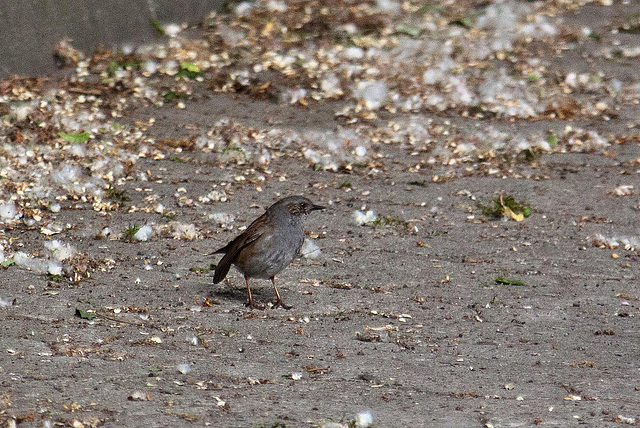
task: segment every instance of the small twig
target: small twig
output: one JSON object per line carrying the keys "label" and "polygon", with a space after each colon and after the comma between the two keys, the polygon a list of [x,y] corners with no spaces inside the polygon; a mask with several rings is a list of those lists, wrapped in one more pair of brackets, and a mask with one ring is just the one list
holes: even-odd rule
{"label": "small twig", "polygon": [[119,319],[115,317],[112,317],[101,312],[100,312],[95,311],[96,315],[103,318],[120,323],[121,323],[138,326],[139,327],[149,327],[158,329],[164,331],[164,328],[154,324],[141,322],[141,323],[123,320]]}
{"label": "small twig", "polygon": [[103,90],[96,89],[92,89],[76,87],[72,87],[67,89],[68,92],[81,94],[88,95],[93,95],[98,96],[103,94]]}
{"label": "small twig", "polygon": [[315,373],[319,372],[321,373],[328,372],[330,368],[330,366],[324,367],[317,367],[310,366],[306,367],[306,370],[311,373]]}

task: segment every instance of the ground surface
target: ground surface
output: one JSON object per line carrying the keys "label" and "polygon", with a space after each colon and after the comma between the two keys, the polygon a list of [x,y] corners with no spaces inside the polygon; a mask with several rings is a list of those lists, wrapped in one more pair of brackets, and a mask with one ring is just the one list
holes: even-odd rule
{"label": "ground surface", "polygon": [[[174,150],[194,135],[203,135],[224,117],[249,132],[283,126],[303,136],[334,132],[345,120],[333,115],[345,106],[345,100],[327,100],[306,106],[275,103],[245,94],[216,93],[196,83],[184,109],[140,103],[124,110],[117,122],[128,128],[156,122],[143,129],[145,139],[164,142],[165,156],[140,156],[110,196],[122,202],[118,210],[99,210],[91,200],[64,198],[61,210],[45,214],[52,224],[70,225],[51,237],[71,244],[99,265],[90,269],[90,277],[77,282],[8,264],[1,276],[0,421],[21,426],[153,426],[298,427],[351,423],[361,411],[371,411],[377,427],[586,426],[594,427],[640,425],[640,343],[638,331],[640,258],[636,250],[616,246],[612,238],[638,236],[640,147],[635,139],[619,140],[624,133],[631,135],[638,119],[638,104],[621,102],[610,121],[584,114],[569,118],[469,118],[454,111],[381,111],[366,123],[370,129],[384,128],[389,121],[433,121],[465,135],[486,127],[562,132],[566,124],[616,136],[604,149],[545,153],[531,162],[519,158],[487,174],[480,160],[463,163],[427,162],[432,150],[375,141],[368,147],[377,156],[333,171],[312,167],[300,149],[272,151],[269,163],[222,161],[220,150]],[[218,258],[209,254],[226,243],[278,197],[300,193],[329,208],[311,215],[306,228],[322,252],[318,258],[301,258],[277,277],[282,296],[294,309],[248,309],[242,276],[233,270],[224,284],[212,285],[210,267]],[[40,226],[18,222],[4,227],[5,253],[20,249],[37,259],[47,238]],[[172,224],[195,224],[199,237],[187,240],[157,233],[147,242],[125,242],[122,231],[130,224]],[[533,213],[522,221],[486,217],[479,207],[501,194],[528,201]],[[605,35],[612,16],[626,16],[634,11],[590,5],[564,15],[565,22],[590,25]],[[551,69],[574,70],[574,60],[583,56],[573,50],[570,54],[544,57]],[[266,303],[276,299],[269,281],[253,281],[254,299]],[[373,210],[380,220],[370,225],[357,225],[351,217],[356,210]],[[602,60],[609,77],[630,72],[629,68]],[[197,198],[216,189],[226,191],[223,201],[203,202]],[[207,214],[230,213],[236,218],[223,228]],[[164,206],[165,215],[139,208],[158,203]],[[106,226],[121,234],[94,239]],[[91,321],[75,315],[77,309],[97,314]],[[626,196],[614,194],[623,184],[635,186]],[[602,21],[591,22],[594,11],[603,13]],[[589,100],[588,90],[574,95]]]}

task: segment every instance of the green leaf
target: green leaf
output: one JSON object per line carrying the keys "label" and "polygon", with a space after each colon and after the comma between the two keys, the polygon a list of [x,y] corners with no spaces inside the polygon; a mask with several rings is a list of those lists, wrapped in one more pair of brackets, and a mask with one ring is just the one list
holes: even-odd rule
{"label": "green leaf", "polygon": [[113,61],[111,61],[108,65],[106,70],[109,77],[114,77],[116,71],[122,68],[117,62]]}
{"label": "green leaf", "polygon": [[13,259],[10,259],[3,261],[0,265],[4,267],[8,267],[16,264],[15,260]]}
{"label": "green leaf", "polygon": [[500,277],[496,277],[492,279],[499,284],[509,285],[524,286],[528,286],[525,282],[517,280],[512,280]]}
{"label": "green leaf", "polygon": [[126,242],[133,242],[134,240],[134,236],[138,231],[140,228],[139,224],[133,223],[135,224],[130,224],[123,234],[124,240]]}
{"label": "green leaf", "polygon": [[76,316],[83,319],[90,320],[96,318],[96,314],[94,313],[92,313],[86,312],[78,308],[76,308],[75,315]]}
{"label": "green leaf", "polygon": [[450,22],[449,21],[449,25],[458,26],[467,29],[471,29],[475,26],[474,25],[473,21],[469,18],[464,18],[462,19],[454,20]]}
{"label": "green leaf", "polygon": [[200,72],[199,66],[197,64],[186,62],[181,62],[181,64],[180,65],[183,70],[187,70],[187,71],[196,73]]}
{"label": "green leaf", "polygon": [[166,34],[163,27],[162,26],[158,21],[152,18],[151,17],[149,21],[151,25],[160,35],[166,35]]}
{"label": "green leaf", "polygon": [[203,75],[198,65],[193,63],[185,62],[181,62],[181,68],[176,75],[178,77],[186,77],[192,79]]}
{"label": "green leaf", "polygon": [[176,214],[175,213],[163,212],[159,214],[161,215],[160,216],[165,219],[171,220],[175,220],[176,216]]}
{"label": "green leaf", "polygon": [[172,91],[169,91],[164,94],[163,93],[163,98],[168,101],[178,98],[179,96],[176,92]]}
{"label": "green leaf", "polygon": [[403,33],[411,36],[414,37],[418,36],[420,33],[420,29],[415,27],[412,27],[408,25],[404,24],[398,24],[396,27],[396,31],[400,33]]}
{"label": "green leaf", "polygon": [[136,60],[126,61],[121,64],[121,65],[123,69],[129,68],[136,69],[140,69],[142,65],[142,61],[138,59],[134,59]]}
{"label": "green leaf", "polygon": [[446,11],[446,7],[443,6],[435,3],[427,2],[421,7],[419,8],[417,12],[421,14],[428,14],[426,13],[437,14],[442,13]]}
{"label": "green leaf", "polygon": [[59,132],[58,135],[65,140],[72,143],[81,143],[85,142],[89,139],[90,135],[90,133],[88,132],[84,132],[76,134],[71,134],[63,132]]}
{"label": "green leaf", "polygon": [[557,137],[555,134],[551,133],[547,138],[547,141],[551,147],[555,147],[557,145],[558,139],[557,141]]}

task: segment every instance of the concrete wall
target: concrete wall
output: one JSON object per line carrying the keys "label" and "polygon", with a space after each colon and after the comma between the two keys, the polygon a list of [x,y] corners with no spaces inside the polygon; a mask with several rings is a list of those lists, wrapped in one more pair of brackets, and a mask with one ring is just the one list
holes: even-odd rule
{"label": "concrete wall", "polygon": [[200,22],[204,16],[212,10],[220,8],[225,0],[13,0],[0,0],[0,78],[13,74],[29,76],[43,75],[55,71],[53,56],[53,48],[57,42],[64,38],[72,38],[74,47],[89,53],[98,46],[112,47],[129,42],[140,43],[152,41],[157,37],[157,32],[150,24],[150,18],[155,19],[162,24],[187,22],[192,25]]}

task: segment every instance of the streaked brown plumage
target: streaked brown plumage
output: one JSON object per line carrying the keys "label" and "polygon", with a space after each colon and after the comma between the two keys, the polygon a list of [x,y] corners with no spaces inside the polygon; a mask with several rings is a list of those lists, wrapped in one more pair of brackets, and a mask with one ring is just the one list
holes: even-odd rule
{"label": "streaked brown plumage", "polygon": [[275,283],[275,276],[292,262],[298,253],[304,241],[304,219],[311,211],[323,209],[325,207],[315,205],[307,198],[300,196],[291,196],[282,199],[273,204],[242,233],[226,245],[214,252],[225,254],[216,268],[213,280],[214,284],[221,282],[227,275],[232,264],[244,275],[246,285],[248,293],[248,305],[255,307],[249,284],[249,278],[262,278],[271,280],[275,290],[277,298],[275,305],[289,309],[282,301]]}

